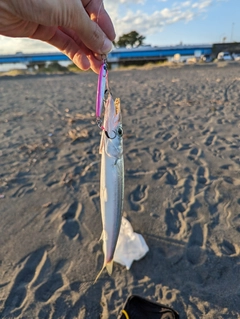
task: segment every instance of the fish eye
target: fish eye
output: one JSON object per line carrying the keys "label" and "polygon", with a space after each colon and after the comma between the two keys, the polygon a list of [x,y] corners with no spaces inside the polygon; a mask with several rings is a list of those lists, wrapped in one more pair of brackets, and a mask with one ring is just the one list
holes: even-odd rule
{"label": "fish eye", "polygon": [[123,130],[120,126],[117,131],[118,135],[121,137],[123,134]]}
{"label": "fish eye", "polygon": [[104,101],[106,101],[108,97],[109,91],[108,89],[105,89],[104,94]]}

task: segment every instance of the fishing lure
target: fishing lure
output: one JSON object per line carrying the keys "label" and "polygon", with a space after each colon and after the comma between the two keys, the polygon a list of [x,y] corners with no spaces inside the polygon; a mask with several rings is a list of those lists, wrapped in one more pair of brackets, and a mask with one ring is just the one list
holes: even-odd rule
{"label": "fishing lure", "polygon": [[108,90],[108,72],[106,60],[104,60],[104,61],[100,69],[100,70],[98,78],[97,90],[96,103],[96,115],[97,123],[101,123],[101,118],[104,101],[104,98],[106,90]]}

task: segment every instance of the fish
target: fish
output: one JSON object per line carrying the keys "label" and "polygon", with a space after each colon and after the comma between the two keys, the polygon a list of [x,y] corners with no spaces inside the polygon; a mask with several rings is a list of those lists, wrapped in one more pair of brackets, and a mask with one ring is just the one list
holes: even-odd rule
{"label": "fish", "polygon": [[100,193],[100,200],[102,224],[102,235],[104,258],[103,266],[95,281],[99,278],[103,270],[106,268],[109,275],[112,274],[114,254],[118,238],[121,224],[124,196],[124,169],[123,146],[123,134],[121,110],[119,98],[114,101],[110,92],[107,99],[104,104],[105,108],[103,126],[99,151],[101,155]]}

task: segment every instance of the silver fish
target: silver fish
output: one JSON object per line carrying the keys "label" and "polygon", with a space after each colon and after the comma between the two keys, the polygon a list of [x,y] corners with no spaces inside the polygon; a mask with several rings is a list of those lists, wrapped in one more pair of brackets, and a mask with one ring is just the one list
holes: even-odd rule
{"label": "silver fish", "polygon": [[110,93],[105,103],[105,110],[103,128],[100,146],[100,154],[102,155],[101,164],[100,191],[101,212],[103,232],[102,233],[104,260],[103,266],[95,281],[98,279],[105,267],[111,276],[112,271],[114,254],[119,234],[122,216],[124,193],[124,171],[123,148],[123,132],[121,118],[120,99],[116,99],[115,103]]}

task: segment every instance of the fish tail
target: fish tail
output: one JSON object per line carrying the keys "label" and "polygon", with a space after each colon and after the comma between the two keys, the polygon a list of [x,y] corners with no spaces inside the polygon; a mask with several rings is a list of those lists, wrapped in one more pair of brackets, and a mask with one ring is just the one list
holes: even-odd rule
{"label": "fish tail", "polygon": [[104,263],[103,267],[102,268],[98,274],[94,282],[94,284],[95,284],[101,275],[104,269],[106,268],[109,275],[113,274],[112,273],[113,267],[113,260],[109,261],[111,262]]}
{"label": "fish tail", "polygon": [[106,268],[109,275],[113,274],[112,273],[113,267],[113,258],[111,261],[106,264]]}

